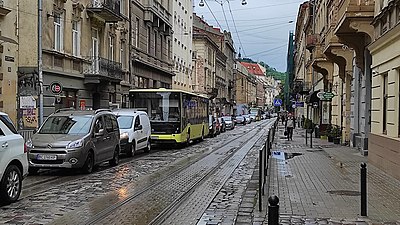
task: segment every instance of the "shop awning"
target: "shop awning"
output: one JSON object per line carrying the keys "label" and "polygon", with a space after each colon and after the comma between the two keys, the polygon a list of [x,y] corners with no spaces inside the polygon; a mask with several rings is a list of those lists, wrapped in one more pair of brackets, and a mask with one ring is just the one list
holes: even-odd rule
{"label": "shop awning", "polygon": [[310,92],[309,96],[308,94],[306,98],[306,103],[308,104],[310,103],[319,102],[320,100],[317,95],[320,91],[321,90],[318,90]]}

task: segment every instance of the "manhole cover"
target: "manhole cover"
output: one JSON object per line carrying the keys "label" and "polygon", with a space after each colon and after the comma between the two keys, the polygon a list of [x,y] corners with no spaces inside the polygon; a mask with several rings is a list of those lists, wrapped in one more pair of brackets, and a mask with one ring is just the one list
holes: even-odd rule
{"label": "manhole cover", "polygon": [[353,196],[359,196],[361,193],[359,191],[345,190],[330,190],[332,191],[327,191],[328,193],[338,195]]}

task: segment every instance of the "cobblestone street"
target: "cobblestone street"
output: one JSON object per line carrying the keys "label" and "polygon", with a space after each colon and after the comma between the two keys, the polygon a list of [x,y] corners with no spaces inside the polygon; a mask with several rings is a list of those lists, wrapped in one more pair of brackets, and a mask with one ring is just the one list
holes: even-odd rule
{"label": "cobblestone street", "polygon": [[[141,154],[115,168],[101,167],[98,172],[84,177],[63,175],[72,179],[56,186],[32,193],[28,193],[16,203],[0,208],[0,224],[167,224],[227,225],[231,224],[246,225],[250,224],[257,225],[268,224],[267,200],[270,195],[277,195],[280,200],[280,224],[400,224],[400,182],[389,176],[368,163],[368,217],[360,217],[360,196],[359,179],[360,163],[367,162],[367,157],[359,155],[358,151],[344,146],[336,145],[320,139],[313,139],[313,148],[305,144],[304,129],[295,129],[293,141],[287,141],[283,133],[283,127],[279,126],[272,146],[273,156],[269,160],[266,192],[263,198],[263,211],[258,211],[258,164],[259,150],[265,142],[271,121],[247,126],[243,126],[214,138],[185,148],[169,150],[160,149],[148,154]],[[32,185],[44,178],[39,175],[27,180],[28,185]]]}

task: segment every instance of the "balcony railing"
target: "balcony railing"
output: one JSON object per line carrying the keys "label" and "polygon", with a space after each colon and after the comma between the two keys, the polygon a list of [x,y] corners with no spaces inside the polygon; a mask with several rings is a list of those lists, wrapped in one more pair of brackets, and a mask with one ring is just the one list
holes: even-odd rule
{"label": "balcony railing", "polygon": [[84,70],[85,78],[90,78],[88,79],[93,80],[98,83],[101,80],[108,80],[117,82],[122,81],[123,70],[122,69],[122,64],[117,62],[113,61],[100,57],[94,57],[90,56],[84,58],[88,60],[92,63],[88,64],[85,64]]}
{"label": "balcony railing", "polygon": [[92,2],[88,4],[87,9],[88,13],[90,14],[94,14],[101,18],[106,22],[115,22],[122,21],[124,18],[121,13],[120,10],[120,1],[118,0],[92,0]]}

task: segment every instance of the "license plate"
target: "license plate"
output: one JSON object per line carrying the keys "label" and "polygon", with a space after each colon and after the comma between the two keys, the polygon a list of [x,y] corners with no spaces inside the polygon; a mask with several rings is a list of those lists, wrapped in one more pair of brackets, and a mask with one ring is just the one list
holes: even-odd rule
{"label": "license plate", "polygon": [[57,156],[55,155],[42,155],[38,154],[37,156],[36,154],[36,159],[39,160],[57,160]]}

